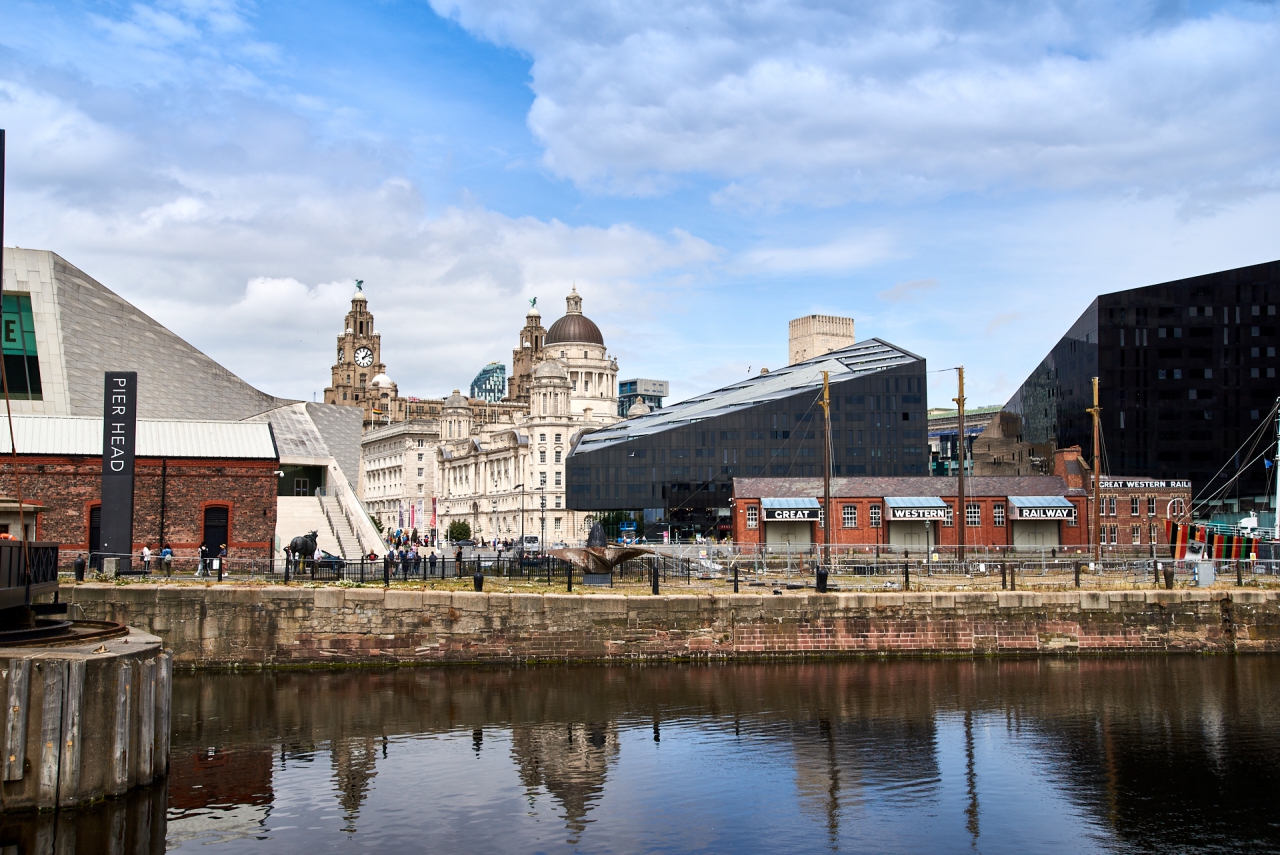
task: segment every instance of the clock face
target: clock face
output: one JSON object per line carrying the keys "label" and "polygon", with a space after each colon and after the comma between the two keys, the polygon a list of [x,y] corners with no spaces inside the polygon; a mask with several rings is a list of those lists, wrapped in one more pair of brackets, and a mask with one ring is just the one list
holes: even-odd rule
{"label": "clock face", "polygon": [[343,364],[345,361],[345,352],[340,346],[337,351],[337,360],[338,364]]}
{"label": "clock face", "polygon": [[371,349],[367,347],[360,347],[355,352],[355,362],[362,367],[368,367],[372,365],[374,356]]}

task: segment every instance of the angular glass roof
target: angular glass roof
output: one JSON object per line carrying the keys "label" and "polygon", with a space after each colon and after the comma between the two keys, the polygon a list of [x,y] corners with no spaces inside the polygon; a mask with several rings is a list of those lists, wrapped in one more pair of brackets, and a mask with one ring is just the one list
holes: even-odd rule
{"label": "angular glass roof", "polygon": [[653,411],[646,415],[626,419],[611,426],[583,436],[573,453],[599,450],[607,447],[749,408],[767,402],[791,397],[807,390],[821,392],[823,371],[829,372],[831,384],[923,360],[918,356],[879,339],[873,338],[800,363],[749,378],[738,383]]}

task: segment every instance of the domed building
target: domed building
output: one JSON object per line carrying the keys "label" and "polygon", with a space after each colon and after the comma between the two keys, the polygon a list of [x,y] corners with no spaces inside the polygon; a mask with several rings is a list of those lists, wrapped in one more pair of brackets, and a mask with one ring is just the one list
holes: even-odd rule
{"label": "domed building", "polygon": [[577,293],[575,285],[566,299],[567,309],[565,315],[551,325],[543,343],[542,359],[556,359],[564,366],[568,374],[571,392],[571,411],[605,425],[617,421],[617,361],[608,354],[599,326],[582,313],[582,298]]}

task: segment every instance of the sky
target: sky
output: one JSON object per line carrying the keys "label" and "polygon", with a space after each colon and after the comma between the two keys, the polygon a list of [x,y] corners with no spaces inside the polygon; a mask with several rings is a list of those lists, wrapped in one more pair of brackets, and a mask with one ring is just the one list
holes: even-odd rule
{"label": "sky", "polygon": [[1272,2],[1003,2],[767,0],[651,0],[645,3],[482,0],[53,2],[6,1],[0,11],[0,124],[8,133],[5,245],[53,250],[267,393],[305,399],[322,394],[356,278],[364,280],[389,372],[403,395],[438,396],[466,387],[486,362],[509,360],[531,298],[550,324],[574,283],[626,377],[669,379],[675,401],[786,363],[788,319],[815,312],[853,316],[858,339],[879,337],[928,358],[930,406],[948,405],[962,363],[970,406],[1002,403],[1097,294],[1280,259],[1280,6]]}

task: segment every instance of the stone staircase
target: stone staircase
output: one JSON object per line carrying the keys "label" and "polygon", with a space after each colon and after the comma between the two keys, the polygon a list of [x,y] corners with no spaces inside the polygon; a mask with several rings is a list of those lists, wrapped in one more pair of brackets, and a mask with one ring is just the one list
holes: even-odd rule
{"label": "stone staircase", "polygon": [[342,510],[338,497],[331,495],[319,496],[319,501],[331,532],[335,536],[340,548],[340,554],[347,559],[359,559],[363,553],[358,538]]}
{"label": "stone staircase", "polygon": [[304,535],[315,529],[320,548],[332,554],[347,557],[338,538],[334,535],[321,502],[316,496],[279,496],[277,500],[277,516],[276,533],[282,549],[289,544],[294,537]]}

